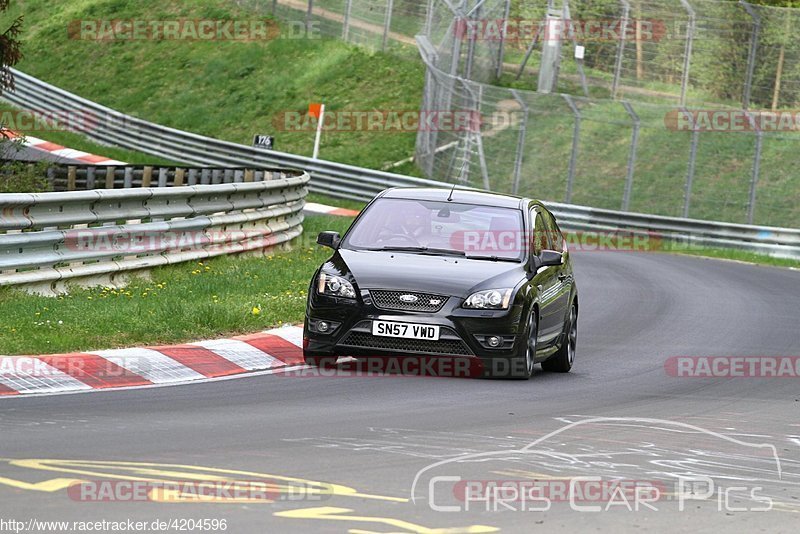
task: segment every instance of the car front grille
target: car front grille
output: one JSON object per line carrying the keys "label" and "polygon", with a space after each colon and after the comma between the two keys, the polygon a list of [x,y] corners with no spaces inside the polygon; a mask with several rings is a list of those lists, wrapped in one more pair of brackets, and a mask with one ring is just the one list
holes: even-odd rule
{"label": "car front grille", "polygon": [[446,327],[440,327],[440,340],[423,340],[377,336],[371,335],[371,321],[361,321],[340,341],[340,346],[367,349],[393,350],[398,352],[431,355],[454,355],[467,356],[474,354],[453,329]]}
{"label": "car front grille", "polygon": [[[370,294],[376,307],[382,309],[388,310],[413,311],[434,313],[440,311],[449,297],[434,294],[404,291],[386,290],[370,290]],[[417,298],[412,302],[407,302],[402,299],[405,297],[409,300],[413,300],[412,297]]]}

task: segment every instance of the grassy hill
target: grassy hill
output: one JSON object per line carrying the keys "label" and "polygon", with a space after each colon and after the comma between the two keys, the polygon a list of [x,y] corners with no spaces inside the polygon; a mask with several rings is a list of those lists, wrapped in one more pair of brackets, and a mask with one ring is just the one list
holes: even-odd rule
{"label": "grassy hill", "polygon": [[[264,14],[249,11],[228,0],[188,0],[172,4],[150,0],[73,0],[54,3],[48,0],[20,0],[12,3],[10,11],[3,17],[6,22],[18,15],[24,15],[23,49],[25,57],[18,67],[34,76],[108,106],[162,124],[210,136],[250,144],[253,134],[276,134],[276,149],[310,156],[313,146],[313,132],[280,132],[274,123],[286,112],[306,112],[310,102],[324,102],[329,109],[348,110],[419,109],[424,73],[420,62],[372,52],[331,39],[278,39],[248,41],[206,41],[160,40],[98,41],[73,39],[67,32],[71,22],[85,20],[122,19],[167,20],[182,19],[245,20],[264,19]],[[379,167],[413,155],[415,133],[328,132],[323,136],[320,157],[370,167]],[[46,133],[32,134],[46,138]]]}
{"label": "grassy hill", "polygon": [[[375,53],[331,39],[279,39],[250,42],[212,41],[95,41],[71,39],[67,31],[73,21],[107,19],[220,19],[251,20],[265,15],[230,0],[185,0],[178,5],[148,0],[66,0],[55,4],[46,0],[17,0],[5,18],[25,15],[22,70],[93,100],[158,123],[249,145],[254,134],[275,134],[277,150],[311,155],[314,132],[282,132],[274,125],[284,112],[305,113],[310,102],[322,102],[335,111],[418,110],[424,82],[424,68],[413,53],[391,54]],[[631,135],[630,120],[618,102],[601,101],[585,104],[572,202],[611,209],[620,209]],[[665,101],[661,105],[640,103],[634,105],[642,121],[630,206],[631,210],[681,216],[691,134],[666,130],[663,118],[675,105]],[[754,135],[737,133],[700,134],[690,217],[745,222],[755,145]],[[521,192],[547,200],[563,201],[573,130],[572,113],[560,97],[542,95],[530,99],[531,115],[526,141]],[[800,227],[800,176],[794,169],[800,167],[800,134],[792,132],[764,136],[755,223]],[[415,133],[345,131],[324,133],[320,155],[324,158],[378,169],[414,154]],[[498,133],[484,143],[494,189],[510,191],[518,131],[512,128]],[[499,84],[527,90],[535,86],[536,80],[529,76],[517,81],[506,73]],[[70,142],[68,134],[57,134],[55,141],[89,150],[82,142]],[[408,164],[392,170],[420,176],[415,166]],[[129,161],[139,161],[138,157],[108,154]],[[36,136],[48,138],[46,133],[32,132]]]}

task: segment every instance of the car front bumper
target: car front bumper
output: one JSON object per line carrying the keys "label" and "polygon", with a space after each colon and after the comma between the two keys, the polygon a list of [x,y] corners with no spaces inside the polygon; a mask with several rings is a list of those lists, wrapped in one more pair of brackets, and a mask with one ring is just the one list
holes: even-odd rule
{"label": "car front bumper", "polygon": [[[470,310],[462,308],[463,298],[442,296],[446,300],[440,310],[435,312],[425,312],[390,309],[377,306],[369,290],[362,290],[358,298],[354,300],[319,295],[312,288],[307,305],[304,329],[304,353],[308,356],[352,356],[356,357],[385,356],[440,356],[488,359],[499,357],[508,358],[519,352],[519,343],[525,343],[521,328],[522,305],[513,304],[509,310],[500,311],[488,310]],[[436,341],[376,336],[372,335],[372,323],[375,319],[413,324],[440,326],[440,338]],[[489,347],[486,340],[491,336],[502,338],[502,344],[495,348]],[[331,325],[327,332],[319,332],[318,325],[321,320]]]}

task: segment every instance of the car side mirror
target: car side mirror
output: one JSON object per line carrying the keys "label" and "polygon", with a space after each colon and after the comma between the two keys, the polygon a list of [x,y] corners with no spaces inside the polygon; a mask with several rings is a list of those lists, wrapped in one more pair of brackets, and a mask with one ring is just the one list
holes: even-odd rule
{"label": "car side mirror", "polygon": [[339,246],[341,238],[339,233],[334,231],[326,231],[318,234],[317,240],[317,244],[331,248],[335,250]]}
{"label": "car side mirror", "polygon": [[542,250],[542,251],[538,258],[538,267],[554,266],[558,266],[563,264],[564,258],[563,254],[559,252],[551,250]]}

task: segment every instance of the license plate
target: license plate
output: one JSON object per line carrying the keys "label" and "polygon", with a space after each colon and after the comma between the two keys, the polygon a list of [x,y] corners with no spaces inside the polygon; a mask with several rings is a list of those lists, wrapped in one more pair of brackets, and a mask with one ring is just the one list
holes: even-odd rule
{"label": "license plate", "polygon": [[439,340],[440,327],[433,325],[425,325],[386,321],[376,321],[372,322],[372,334],[378,336],[415,339],[424,340]]}

